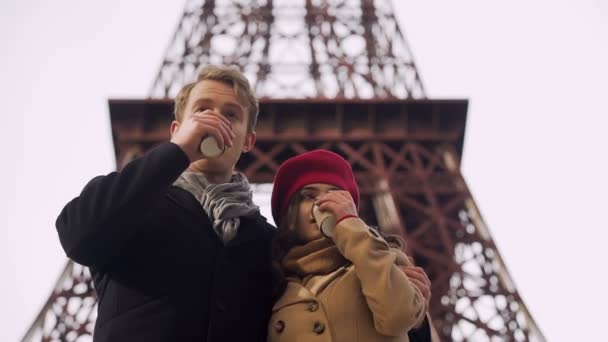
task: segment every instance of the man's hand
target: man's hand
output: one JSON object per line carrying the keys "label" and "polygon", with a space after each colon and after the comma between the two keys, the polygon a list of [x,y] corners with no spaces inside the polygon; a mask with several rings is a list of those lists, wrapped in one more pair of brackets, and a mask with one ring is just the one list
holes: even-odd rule
{"label": "man's hand", "polygon": [[232,148],[232,141],[236,136],[232,129],[230,121],[222,115],[210,110],[206,110],[202,112],[196,112],[186,116],[180,124],[174,129],[172,129],[172,136],[171,141],[179,146],[186,154],[191,162],[201,159],[205,157],[200,151],[200,144],[204,137],[211,136],[216,139],[219,147],[222,148],[226,145]]}
{"label": "man's hand", "polygon": [[401,266],[401,268],[412,284],[418,288],[421,292],[424,298],[427,303],[427,307],[431,306],[430,305],[431,291],[431,283],[428,277],[424,271],[421,267],[413,266]]}

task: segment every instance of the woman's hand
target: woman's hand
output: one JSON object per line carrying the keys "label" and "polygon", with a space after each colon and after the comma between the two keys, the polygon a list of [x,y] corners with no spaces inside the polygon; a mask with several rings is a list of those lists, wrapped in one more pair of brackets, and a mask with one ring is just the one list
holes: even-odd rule
{"label": "woman's hand", "polygon": [[336,217],[338,222],[345,217],[358,217],[356,206],[352,197],[348,191],[338,190],[334,190],[320,196],[316,199],[315,204],[318,205],[321,211],[328,211]]}

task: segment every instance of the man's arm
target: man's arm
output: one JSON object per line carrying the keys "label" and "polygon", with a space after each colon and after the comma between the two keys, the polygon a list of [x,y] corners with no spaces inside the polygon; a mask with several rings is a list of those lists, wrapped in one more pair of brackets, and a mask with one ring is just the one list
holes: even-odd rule
{"label": "man's arm", "polygon": [[165,143],[153,149],[140,158],[126,165],[122,171],[95,178],[88,183],[79,196],[68,203],[57,218],[56,226],[62,246],[68,257],[81,264],[103,268],[110,260],[136,232],[149,208],[166,193],[168,188],[189,165],[188,157],[177,144]]}
{"label": "man's arm", "polygon": [[105,176],[98,177],[90,181],[79,196],[67,204],[55,222],[62,246],[69,257],[80,264],[102,268],[107,265],[111,258],[117,255],[126,242],[134,236],[151,206],[166,193],[167,189],[192,162],[204,158],[199,148],[202,137],[210,135],[216,138],[222,145],[226,143],[230,146],[234,137],[229,120],[220,115],[205,115],[201,113],[192,113],[180,123],[173,121],[171,131],[171,142],[160,145],[147,153],[141,158],[130,163],[120,172],[114,172]]}

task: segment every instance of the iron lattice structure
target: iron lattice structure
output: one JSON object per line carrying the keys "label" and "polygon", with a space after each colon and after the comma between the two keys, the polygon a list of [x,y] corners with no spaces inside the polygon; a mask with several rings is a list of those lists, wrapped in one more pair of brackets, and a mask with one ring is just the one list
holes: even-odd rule
{"label": "iron lattice structure", "polygon": [[354,0],[327,1],[317,0],[189,0],[180,22],[167,51],[151,90],[152,97],[174,97],[183,84],[192,80],[201,65],[212,64],[238,65],[255,86],[256,94],[261,97],[284,98],[376,98],[380,97],[415,98],[424,97],[424,89],[412,57],[395,19],[390,1]]}
{"label": "iron lattice structure", "polygon": [[[118,169],[150,148],[169,139],[168,126],[173,118],[171,96],[194,75],[197,68],[208,63],[236,64],[248,75],[261,98],[256,147],[236,165],[254,183],[269,183],[281,162],[294,155],[316,148],[330,149],[344,156],[352,165],[361,189],[361,217],[385,231],[402,235],[407,242],[408,252],[426,271],[432,281],[431,315],[436,332],[443,341],[545,341],[518,293],[460,172],[460,163],[466,123],[467,100],[426,100],[418,72],[388,4],[384,0],[302,1],[212,1],[192,0],[187,3],[184,14],[151,89],[151,95],[160,99],[130,100],[110,100],[110,108],[114,145]],[[24,341],[78,341],[90,339],[96,314],[95,296],[87,269],[70,262],[38,318],[25,336]]]}

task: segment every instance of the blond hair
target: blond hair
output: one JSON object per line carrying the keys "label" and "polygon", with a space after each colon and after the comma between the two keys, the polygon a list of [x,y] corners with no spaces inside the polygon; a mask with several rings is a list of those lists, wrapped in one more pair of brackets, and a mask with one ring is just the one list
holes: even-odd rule
{"label": "blond hair", "polygon": [[197,80],[184,86],[178,93],[175,99],[174,115],[177,121],[182,122],[188,99],[192,89],[200,82],[204,80],[211,80],[221,82],[232,87],[240,104],[244,106],[249,114],[248,123],[248,132],[252,132],[257,122],[259,107],[257,99],[247,79],[239,70],[236,66],[218,66],[210,65],[201,69],[198,74]]}

